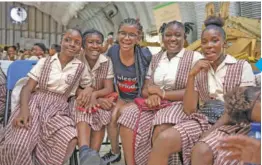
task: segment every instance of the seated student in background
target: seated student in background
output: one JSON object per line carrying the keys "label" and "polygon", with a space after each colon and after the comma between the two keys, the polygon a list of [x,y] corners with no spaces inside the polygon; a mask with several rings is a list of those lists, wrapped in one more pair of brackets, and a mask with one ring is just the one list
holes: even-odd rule
{"label": "seated student in background", "polygon": [[27,60],[38,60],[44,57],[45,55],[46,50],[46,46],[42,43],[35,43],[32,49],[32,56]]}
{"label": "seated student in background", "polygon": [[[92,83],[91,87],[87,87],[78,97],[76,101],[78,106],[83,107],[84,112],[76,108],[75,120],[76,120],[78,136],[78,143],[80,158],[80,165],[101,165],[101,160],[99,154],[100,147],[104,138],[105,126],[110,123],[111,117],[111,108],[113,107],[113,103],[110,99],[102,98],[105,96],[113,92],[113,80],[114,76],[112,63],[110,58],[101,53],[101,49],[104,38],[102,33],[96,30],[92,29],[84,32],[83,37],[83,42],[84,54],[80,55],[80,59],[87,67]],[[94,112],[88,112],[93,108],[95,108],[98,103],[101,107]]]}
{"label": "seated student in background", "polygon": [[[222,158],[218,158],[218,151],[216,147],[219,143],[218,138],[232,134],[243,133],[247,133],[248,129],[246,125],[241,125],[231,124],[229,118],[228,114],[224,112],[224,94],[231,91],[236,87],[251,86],[255,86],[255,78],[251,66],[247,61],[241,60],[237,60],[233,57],[225,53],[226,41],[226,35],[223,29],[223,19],[216,17],[209,17],[205,22],[206,27],[203,31],[201,37],[201,46],[205,59],[199,60],[191,70],[188,77],[186,90],[184,97],[184,111],[188,116],[190,118],[166,130],[159,135],[155,141],[150,157],[148,165],[166,165],[168,162],[168,156],[173,153],[178,153],[182,151],[183,165],[208,165],[212,164],[217,165],[221,165],[228,162]],[[197,105],[199,100],[199,110]],[[239,162],[234,162],[231,164],[236,164]]]}
{"label": "seated student in background", "polygon": [[[230,92],[225,95],[225,107],[229,116],[230,116],[230,120],[234,123],[238,124],[243,123],[257,122],[261,123],[261,87],[242,87],[240,88],[236,88],[234,91]],[[246,163],[250,163],[261,164],[261,144],[260,140],[255,139],[246,135],[235,135],[221,138],[218,148],[221,152],[220,156],[225,158],[227,160],[232,161],[236,160],[245,162]]]}
{"label": "seated student in background", "polygon": [[61,46],[57,44],[52,44],[49,50],[49,55],[51,56],[55,55],[55,54],[60,52],[61,50]]}
{"label": "seated student in background", "polygon": [[7,60],[11,61],[15,61],[17,58],[17,50],[16,46],[9,46],[7,50]]}
{"label": "seated student in background", "polygon": [[70,110],[68,102],[68,98],[75,95],[76,91],[79,86],[88,86],[91,82],[87,69],[83,63],[75,57],[79,52],[82,45],[82,36],[80,31],[75,29],[69,29],[62,35],[61,48],[61,52],[54,56],[40,59],[38,62],[28,74],[29,78],[28,82],[22,89],[20,97],[20,104],[12,113],[7,126],[5,128],[3,136],[0,136],[0,164],[7,165],[32,165],[36,163],[47,165],[61,165],[69,159],[75,148],[77,141],[76,136],[77,136],[74,119],[70,115]]}
{"label": "seated student in background", "polygon": [[115,33],[111,32],[109,33],[108,34],[107,39],[104,45],[102,46],[101,51],[103,53],[107,53],[107,51],[111,48],[114,43],[114,34]]}

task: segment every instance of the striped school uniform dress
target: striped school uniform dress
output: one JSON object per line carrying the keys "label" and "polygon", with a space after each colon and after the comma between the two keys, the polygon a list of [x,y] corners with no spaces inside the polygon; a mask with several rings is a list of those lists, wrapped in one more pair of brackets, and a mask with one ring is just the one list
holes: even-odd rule
{"label": "striped school uniform dress", "polygon": [[[229,125],[223,126],[219,128],[214,131],[209,135],[203,139],[199,140],[203,132],[207,131],[212,125],[208,122],[208,117],[201,112],[201,106],[197,113],[194,113],[189,116],[190,119],[172,127],[178,130],[181,136],[182,142],[182,147],[183,165],[190,165],[191,159],[192,148],[197,142],[201,141],[207,143],[211,148],[213,152],[215,160],[216,160],[218,152],[216,150],[218,143],[217,138],[227,135],[238,133],[244,133],[248,130],[248,126],[244,125]],[[236,87],[240,86],[243,69],[244,61],[240,60],[234,64],[227,67],[223,89],[224,93],[230,91]],[[208,90],[208,78],[207,73],[202,71],[197,75],[196,80],[196,85],[199,92],[199,96],[201,101],[206,102],[211,100]]]}
{"label": "striped school uniform dress", "polygon": [[69,141],[76,137],[76,131],[74,121],[70,116],[69,108],[67,100],[74,86],[78,84],[85,67],[83,63],[78,63],[78,65],[74,75],[68,84],[68,87],[64,93],[60,94],[49,91],[47,84],[51,74],[51,57],[47,57],[41,70],[41,75],[38,82],[39,90],[31,94],[29,105],[30,114],[32,117],[32,121],[29,129],[21,128],[15,128],[12,126],[12,122],[19,113],[20,109],[19,105],[11,116],[8,124],[5,130],[4,136],[0,138],[0,165],[32,165],[36,164],[47,165],[60,165],[63,163]]}
{"label": "striped school uniform dress", "polygon": [[[94,113],[90,113],[92,114],[82,112],[77,110],[75,110],[76,115],[75,116],[76,123],[83,122],[85,122],[89,124],[93,130],[98,131],[102,129],[102,127],[110,123],[111,119],[111,111],[100,109]],[[104,80],[106,80],[110,63],[109,60],[108,61],[101,63],[99,69],[96,70],[96,74],[93,85],[92,86],[96,91],[101,89],[104,88]]]}
{"label": "striped school uniform dress", "polygon": [[[6,101],[6,91],[7,93],[6,86],[6,77],[1,68],[0,69],[0,125],[2,125],[2,124],[4,117],[4,113]],[[0,130],[2,127],[2,126],[0,126]]]}
{"label": "striped school uniform dress", "polygon": [[[174,102],[172,106],[167,107],[157,112],[151,111],[142,111],[140,118],[140,121],[138,127],[137,134],[135,142],[135,163],[138,165],[143,165],[147,163],[149,154],[151,150],[151,133],[153,129],[152,124],[156,125],[158,122],[159,124],[166,123],[171,123],[175,124],[180,122],[180,120],[187,118],[186,114],[182,110],[182,106],[183,108],[182,102]],[[184,89],[186,84],[188,74],[190,70],[193,59],[193,51],[185,51],[183,57],[180,61],[179,66],[177,77],[173,89]],[[126,107],[119,119],[118,123],[133,130],[135,129],[135,125],[139,114],[139,110],[136,104],[131,104],[130,106]],[[162,52],[152,57],[151,66],[152,71],[151,80],[155,79],[154,78],[154,73],[163,54]],[[170,163],[174,162],[173,158],[179,160],[178,155],[174,156],[171,156]]]}

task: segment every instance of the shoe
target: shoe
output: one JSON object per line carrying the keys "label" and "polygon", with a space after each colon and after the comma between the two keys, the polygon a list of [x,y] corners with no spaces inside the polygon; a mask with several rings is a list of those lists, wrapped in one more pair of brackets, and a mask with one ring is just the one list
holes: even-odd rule
{"label": "shoe", "polygon": [[110,165],[110,163],[115,163],[120,161],[121,159],[121,147],[120,149],[120,153],[118,154],[113,154],[111,151],[111,150],[102,157],[102,159],[103,165]]}
{"label": "shoe", "polygon": [[80,165],[100,165],[101,163],[101,159],[99,155],[99,153],[94,150],[93,151],[90,147],[89,149],[84,152],[86,152],[84,156],[82,157],[80,157]]}

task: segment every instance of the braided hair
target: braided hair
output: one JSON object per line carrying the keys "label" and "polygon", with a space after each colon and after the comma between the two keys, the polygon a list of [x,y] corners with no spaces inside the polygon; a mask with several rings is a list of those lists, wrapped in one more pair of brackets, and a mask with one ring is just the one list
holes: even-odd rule
{"label": "braided hair", "polygon": [[231,122],[235,124],[246,123],[250,122],[250,116],[254,105],[254,101],[259,100],[260,100],[260,93],[258,97],[257,96],[257,92],[260,92],[262,88],[258,87],[238,87],[224,95],[225,105],[225,109],[227,113],[230,117]]}
{"label": "braided hair", "polygon": [[85,47],[86,39],[88,35],[92,34],[96,34],[100,36],[102,44],[104,40],[104,35],[99,31],[95,29],[91,29],[89,30],[88,30],[84,32],[82,37],[83,39],[82,44],[84,49]]}
{"label": "braided hair", "polygon": [[141,35],[143,30],[143,26],[141,24],[139,19],[129,18],[127,18],[123,20],[120,24],[118,30],[119,31],[122,26],[125,25],[129,25],[136,26],[138,31],[139,35]]}
{"label": "braided hair", "polygon": [[162,39],[164,36],[164,32],[165,34],[166,29],[172,25],[176,25],[182,28],[184,31],[185,33],[185,28],[184,24],[178,21],[174,20],[175,21],[171,21],[167,23],[163,23],[159,30],[159,33],[163,34],[162,35]]}

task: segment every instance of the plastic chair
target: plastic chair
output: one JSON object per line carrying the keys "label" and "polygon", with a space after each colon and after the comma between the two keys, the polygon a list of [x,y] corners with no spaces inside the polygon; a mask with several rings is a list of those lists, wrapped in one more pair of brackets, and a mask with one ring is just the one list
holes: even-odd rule
{"label": "plastic chair", "polygon": [[254,75],[261,73],[261,71],[253,71]]}
{"label": "plastic chair", "polygon": [[5,127],[8,121],[9,116],[10,104],[11,98],[10,100],[11,93],[17,81],[22,78],[27,76],[27,74],[37,62],[38,61],[26,60],[17,60],[10,64],[7,71],[7,94],[6,105],[4,115],[4,125]]}

